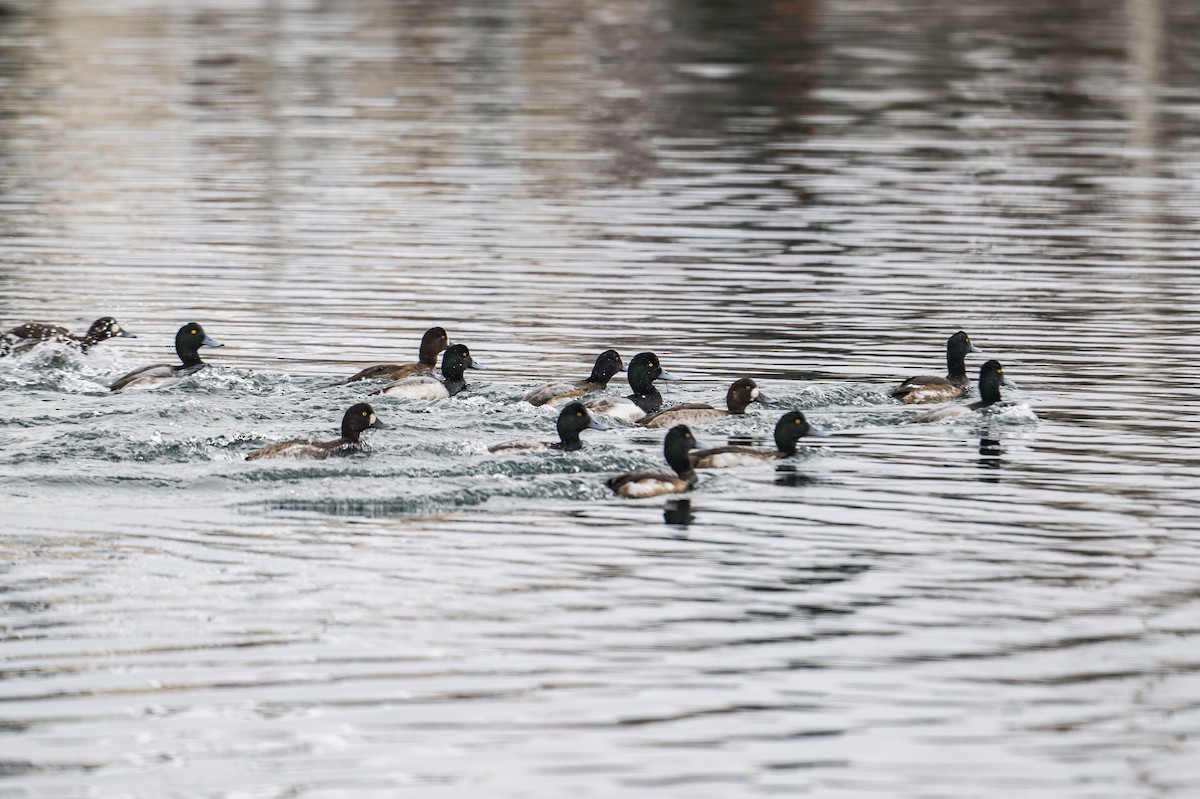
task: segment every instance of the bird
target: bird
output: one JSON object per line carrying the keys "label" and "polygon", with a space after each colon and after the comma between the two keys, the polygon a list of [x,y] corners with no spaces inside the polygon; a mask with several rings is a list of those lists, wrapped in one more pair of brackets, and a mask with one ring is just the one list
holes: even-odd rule
{"label": "bird", "polygon": [[596,359],[590,377],[569,383],[554,383],[541,386],[527,393],[523,399],[536,406],[549,405],[553,406],[582,396],[606,388],[610,379],[616,374],[626,369],[617,350],[609,349],[600,354]]}
{"label": "bird", "polygon": [[325,459],[332,456],[342,456],[361,450],[360,434],[366,430],[373,428],[387,428],[388,426],[378,419],[371,405],[364,403],[357,403],[349,408],[342,417],[340,437],[329,441],[317,442],[306,439],[292,439],[267,446],[248,453],[245,459],[250,460],[279,458],[298,459]]}
{"label": "bird", "polygon": [[432,376],[412,376],[393,382],[374,392],[373,395],[388,395],[417,400],[436,400],[454,396],[466,388],[466,382],[463,375],[466,368],[485,370],[484,366],[473,359],[466,344],[456,344],[447,348],[443,354],[441,369],[444,381]]}
{"label": "bird", "polygon": [[962,396],[969,386],[965,365],[965,356],[970,352],[978,353],[982,351],[974,346],[965,332],[960,330],[952,335],[947,341],[946,358],[948,373],[946,377],[927,375],[921,375],[909,378],[891,391],[891,396],[907,404],[919,404],[946,401]]}
{"label": "bird", "polygon": [[827,431],[811,425],[801,411],[789,411],[781,416],[777,422],[774,431],[775,450],[764,450],[738,446],[727,446],[689,452],[689,458],[695,468],[720,468],[753,464],[790,457],[797,452],[797,443],[803,436],[825,437],[829,435]]}
{"label": "bird", "polygon": [[134,334],[127,332],[113,317],[105,316],[94,321],[85,334],[79,336],[60,326],[41,323],[27,323],[11,329],[0,336],[0,356],[25,350],[45,341],[52,341],[76,346],[84,354],[92,347],[101,342],[114,337],[137,338]]}
{"label": "bird", "polygon": [[206,334],[203,328],[197,323],[184,324],[178,331],[175,338],[175,350],[181,361],[180,365],[164,364],[156,364],[139,368],[120,377],[110,385],[110,390],[115,391],[126,389],[147,389],[157,387],[193,374],[207,367],[197,354],[200,346],[220,347],[224,345]]}
{"label": "bird", "polygon": [[949,405],[926,412],[906,420],[906,424],[933,422],[956,418],[968,417],[983,411],[1001,401],[1001,386],[1016,388],[1016,384],[1004,377],[1002,366],[998,360],[989,360],[980,368],[979,383],[979,392],[981,399],[968,405]]}
{"label": "bird", "polygon": [[489,452],[494,453],[518,451],[543,451],[547,450],[576,451],[584,447],[579,434],[586,429],[608,430],[610,426],[593,418],[580,402],[572,402],[564,407],[560,412],[556,423],[559,441],[555,442],[524,442],[520,441],[497,444],[489,447]]}
{"label": "bird", "polygon": [[438,362],[438,355],[449,346],[449,339],[444,328],[438,326],[428,329],[423,335],[419,350],[419,362],[406,364],[382,363],[366,367],[348,379],[347,383],[368,379],[382,379],[394,381],[407,377],[421,375],[433,375]]}
{"label": "bird", "polygon": [[610,477],[605,485],[619,496],[631,498],[642,498],[687,491],[693,487],[697,480],[697,476],[688,457],[689,451],[697,446],[693,434],[686,425],[677,425],[669,430],[664,440],[664,456],[673,472],[652,469],[629,472]]}
{"label": "bird", "polygon": [[675,381],[679,379],[662,369],[659,358],[652,352],[643,352],[635,356],[631,361],[628,368],[627,379],[634,393],[622,398],[599,398],[584,403],[590,411],[632,422],[645,415],[658,410],[662,404],[662,397],[652,382],[657,379]]}
{"label": "bird", "polygon": [[726,403],[728,410],[716,408],[709,404],[697,403],[683,404],[660,410],[642,417],[636,421],[637,425],[650,428],[668,427],[680,423],[694,424],[723,418],[727,416],[744,414],[748,405],[753,402],[770,405],[771,399],[761,392],[754,381],[749,378],[741,378],[733,383],[727,391]]}

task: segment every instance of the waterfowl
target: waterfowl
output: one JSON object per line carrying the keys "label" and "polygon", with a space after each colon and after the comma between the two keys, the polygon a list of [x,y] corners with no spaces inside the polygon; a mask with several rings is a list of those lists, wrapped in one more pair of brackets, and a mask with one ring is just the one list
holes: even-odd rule
{"label": "waterfowl", "polygon": [[557,419],[557,430],[560,441],[547,443],[537,442],[507,442],[489,447],[489,452],[494,453],[516,451],[540,451],[549,450],[576,451],[581,449],[583,445],[580,436],[582,431],[587,429],[608,430],[609,426],[593,418],[581,403],[573,402],[563,408]]}
{"label": "waterfowl", "polygon": [[692,403],[678,405],[649,414],[637,420],[635,424],[650,428],[668,427],[680,423],[694,424],[723,418],[727,416],[744,414],[749,404],[755,402],[770,404],[770,398],[761,393],[755,382],[749,378],[741,378],[733,383],[728,390],[726,399],[728,411],[702,403]]}
{"label": "waterfowl", "polygon": [[364,403],[358,403],[349,408],[345,413],[342,420],[340,437],[329,441],[317,442],[305,439],[294,439],[270,445],[251,452],[246,455],[246,460],[274,458],[307,459],[325,459],[331,456],[346,455],[361,450],[360,435],[366,430],[372,428],[384,428],[389,427],[378,419],[371,405]]}
{"label": "waterfowl", "polygon": [[811,425],[800,410],[787,412],[777,421],[774,432],[776,450],[765,450],[736,446],[727,446],[689,452],[690,462],[697,468],[720,468],[745,465],[786,458],[796,454],[798,441],[804,436],[825,437],[830,433]]}
{"label": "waterfowl", "polygon": [[969,416],[975,413],[983,411],[1001,400],[1001,385],[1016,389],[1016,384],[1004,377],[1001,364],[995,360],[989,360],[980,368],[979,385],[980,400],[968,405],[952,405],[932,410],[909,419],[904,423],[924,423]]}
{"label": "waterfowl", "polygon": [[697,476],[688,457],[689,451],[697,446],[692,433],[686,425],[679,425],[669,430],[664,441],[664,456],[674,473],[663,470],[643,470],[619,474],[608,479],[605,484],[618,495],[633,498],[642,498],[687,491],[696,483]]}
{"label": "waterfowl", "polygon": [[128,332],[112,317],[107,316],[95,320],[84,335],[78,337],[62,326],[39,323],[29,323],[10,329],[0,337],[0,356],[30,348],[41,342],[52,341],[77,346],[84,354],[93,346],[110,338],[117,337],[137,338],[134,334]]}
{"label": "waterfowl", "polygon": [[617,351],[609,349],[599,355],[588,378],[569,383],[546,384],[529,392],[523,399],[536,406],[559,404],[582,396],[587,393],[605,389],[610,379],[625,368],[621,358]]}
{"label": "waterfowl", "polygon": [[419,350],[419,360],[415,363],[403,364],[383,363],[366,367],[348,379],[346,383],[369,379],[381,379],[396,381],[408,377],[422,375],[433,375],[437,364],[438,355],[450,345],[446,331],[440,326],[429,328],[423,335]]}
{"label": "waterfowl", "polygon": [[634,393],[624,398],[599,398],[585,403],[586,407],[594,413],[604,414],[630,422],[658,410],[662,404],[662,397],[652,382],[657,379],[676,381],[678,378],[663,370],[657,356],[651,352],[643,352],[635,356],[629,364],[627,378]]}
{"label": "waterfowl", "polygon": [[965,364],[965,356],[972,352],[982,352],[972,344],[967,334],[963,331],[958,331],[948,339],[946,352],[947,376],[943,377],[928,375],[921,375],[909,378],[891,391],[891,396],[907,404],[920,404],[947,401],[964,395],[969,385]]}
{"label": "waterfowl", "polygon": [[436,400],[454,396],[467,387],[463,372],[468,368],[484,370],[484,366],[472,358],[468,347],[464,344],[456,344],[447,348],[443,354],[441,369],[444,381],[431,376],[417,376],[409,377],[393,382],[373,393],[373,395],[388,395],[417,400]]}
{"label": "waterfowl", "polygon": [[145,389],[154,388],[175,380],[191,375],[207,367],[197,354],[200,346],[220,347],[224,345],[206,334],[202,327],[196,323],[188,323],[179,329],[175,338],[175,350],[181,361],[180,365],[158,364],[143,367],[128,373],[112,383],[109,390],[116,391],[126,389]]}

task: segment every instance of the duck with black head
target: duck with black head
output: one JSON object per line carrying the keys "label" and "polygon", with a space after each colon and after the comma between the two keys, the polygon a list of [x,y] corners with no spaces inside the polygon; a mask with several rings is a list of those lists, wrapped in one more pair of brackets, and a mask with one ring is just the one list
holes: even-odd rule
{"label": "duck with black head", "polygon": [[583,446],[580,434],[586,429],[609,430],[609,426],[593,418],[581,403],[571,402],[561,410],[556,423],[559,441],[555,442],[506,442],[489,447],[490,453],[502,453],[518,451],[545,451],[549,450],[568,451],[579,451]]}
{"label": "duck with black head", "polygon": [[805,436],[826,437],[829,433],[810,424],[801,411],[791,411],[781,416],[777,422],[774,431],[775,450],[763,450],[738,446],[729,446],[693,451],[689,453],[690,460],[696,468],[721,468],[748,465],[787,458],[797,454],[799,440]]}
{"label": "duck with black head", "polygon": [[487,368],[473,358],[466,344],[455,344],[446,349],[443,354],[441,367],[443,381],[431,376],[418,376],[408,377],[389,384],[372,394],[402,397],[415,400],[437,400],[456,396],[468,386],[463,375],[467,368],[482,370]]}
{"label": "duck with black head", "polygon": [[650,428],[662,428],[681,423],[694,424],[717,420],[732,415],[743,415],[750,404],[756,402],[766,405],[771,403],[771,399],[761,392],[755,382],[749,378],[741,378],[733,383],[728,390],[726,399],[727,409],[720,409],[704,403],[695,403],[683,404],[660,410],[636,420],[637,425]]}
{"label": "duck with black head", "polygon": [[437,326],[428,329],[424,334],[420,345],[418,362],[405,364],[386,363],[376,364],[364,368],[346,381],[348,383],[368,379],[380,379],[395,381],[414,376],[428,375],[433,376],[438,363],[438,355],[449,346],[449,339],[444,328]]}
{"label": "duck with black head", "polygon": [[679,425],[669,430],[664,440],[664,457],[674,472],[652,469],[629,472],[613,476],[606,481],[606,485],[619,496],[631,498],[642,498],[683,492],[691,489],[698,479],[688,455],[698,445],[687,425]]}
{"label": "duck with black head", "polygon": [[536,406],[549,405],[554,406],[606,388],[610,379],[625,368],[619,353],[615,350],[609,349],[600,354],[596,359],[591,373],[587,378],[568,383],[554,383],[541,386],[527,393],[523,399]]}
{"label": "duck with black head", "polygon": [[920,414],[905,421],[906,424],[936,422],[950,419],[974,417],[978,414],[988,410],[1001,401],[1001,386],[1016,389],[1016,384],[1006,378],[1003,373],[1003,369],[999,361],[989,360],[980,368],[979,385],[980,400],[966,405],[950,405]]}
{"label": "duck with black head", "polygon": [[659,357],[652,352],[643,352],[635,356],[629,364],[627,378],[633,393],[624,398],[599,398],[584,403],[592,413],[602,414],[629,422],[634,421],[661,408],[663,400],[662,396],[653,384],[655,380],[676,381],[680,379],[662,369]]}
{"label": "duck with black head", "polygon": [[110,387],[111,391],[154,388],[171,383],[200,371],[209,365],[200,359],[198,351],[201,346],[223,347],[224,345],[206,334],[203,328],[197,323],[192,322],[184,325],[178,331],[175,338],[175,349],[181,363],[177,365],[167,364],[156,364],[139,368],[115,380]]}
{"label": "duck with black head", "polygon": [[344,413],[341,425],[341,434],[339,438],[321,442],[304,439],[294,439],[276,443],[253,451],[246,455],[246,460],[271,459],[324,459],[334,456],[342,456],[361,451],[361,434],[369,429],[385,428],[389,426],[378,419],[371,405],[364,403],[359,403],[352,406]]}
{"label": "duck with black head", "polygon": [[891,396],[907,404],[921,404],[947,401],[963,395],[969,386],[965,363],[965,358],[968,353],[978,353],[982,351],[974,346],[965,331],[958,331],[948,338],[946,352],[947,376],[920,375],[909,378],[891,391]]}
{"label": "duck with black head", "polygon": [[27,323],[11,329],[0,336],[0,356],[24,351],[44,342],[50,341],[74,346],[84,353],[97,344],[114,337],[137,338],[134,334],[127,332],[113,317],[107,316],[95,320],[84,335],[74,335],[65,327],[41,323]]}

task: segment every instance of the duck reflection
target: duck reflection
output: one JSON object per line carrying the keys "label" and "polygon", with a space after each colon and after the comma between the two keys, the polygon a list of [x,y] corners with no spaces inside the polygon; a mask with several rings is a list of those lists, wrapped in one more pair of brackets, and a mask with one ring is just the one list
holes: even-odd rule
{"label": "duck reflection", "polygon": [[669,526],[681,527],[686,528],[694,521],[694,515],[691,508],[691,504],[689,499],[675,499],[667,501],[664,507],[664,523]]}
{"label": "duck reflection", "polygon": [[979,479],[984,482],[998,483],[1000,481],[999,474],[994,471],[1001,469],[1002,461],[1001,457],[1002,451],[1001,444],[999,440],[984,437],[980,438],[978,447],[979,457],[978,465],[982,469],[987,470],[980,475]]}
{"label": "duck reflection", "polygon": [[775,467],[775,485],[796,487],[809,485],[813,479],[810,476],[798,470],[797,466],[790,464],[781,464]]}

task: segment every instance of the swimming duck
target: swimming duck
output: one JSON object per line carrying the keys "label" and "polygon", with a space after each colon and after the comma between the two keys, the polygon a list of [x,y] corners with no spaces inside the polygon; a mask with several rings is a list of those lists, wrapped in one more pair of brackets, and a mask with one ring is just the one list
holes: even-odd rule
{"label": "swimming duck", "polygon": [[775,426],[774,435],[776,450],[763,450],[737,446],[727,446],[690,452],[689,456],[694,468],[720,468],[753,464],[790,457],[797,452],[797,442],[806,435],[817,437],[826,437],[830,433],[811,425],[800,411],[791,411],[782,415]]}
{"label": "swimming duck", "polygon": [[689,423],[693,424],[715,420],[731,415],[744,414],[748,405],[753,402],[770,404],[770,398],[760,392],[755,382],[748,378],[741,378],[733,383],[728,390],[726,399],[728,410],[719,409],[705,403],[692,403],[678,405],[649,414],[637,420],[635,424],[650,428],[661,428],[680,423]]}
{"label": "swimming duck", "polygon": [[176,352],[182,363],[180,365],[158,364],[143,367],[128,373],[111,384],[110,390],[115,391],[126,389],[145,389],[154,388],[175,380],[191,375],[207,367],[197,354],[200,346],[220,347],[224,345],[206,334],[202,327],[196,323],[189,323],[179,329],[175,338],[175,346]]}
{"label": "swimming duck", "polygon": [[524,399],[535,406],[554,405],[580,397],[584,394],[605,389],[609,381],[616,373],[623,371],[625,367],[619,354],[610,348],[599,355],[588,378],[569,383],[546,384],[526,394]]}
{"label": "swimming duck", "polygon": [[463,375],[466,368],[485,370],[484,366],[472,358],[468,347],[464,344],[456,344],[447,348],[443,354],[441,370],[445,382],[431,376],[418,376],[408,377],[389,384],[378,390],[372,395],[389,395],[418,400],[436,400],[454,396],[466,388],[466,382]]}
{"label": "swimming duck", "polygon": [[55,341],[60,343],[76,345],[84,354],[93,346],[112,337],[137,337],[125,330],[114,318],[106,316],[94,321],[86,333],[77,337],[64,327],[40,323],[29,323],[10,329],[0,337],[0,355],[24,350],[44,341]]}
{"label": "swimming duck", "polygon": [[251,452],[246,455],[246,460],[270,458],[312,459],[325,459],[331,456],[346,455],[361,450],[360,435],[366,430],[372,428],[384,428],[389,427],[378,419],[371,405],[364,403],[358,403],[349,408],[344,414],[341,425],[341,437],[329,441],[317,442],[305,439],[294,439],[270,445]]}
{"label": "swimming duck", "polygon": [[558,417],[557,426],[560,441],[547,443],[537,442],[511,442],[499,444],[489,447],[489,452],[532,451],[556,450],[567,451],[576,451],[581,449],[583,445],[579,434],[586,429],[608,430],[609,426],[593,418],[581,403],[573,402],[563,408]]}
{"label": "swimming duck", "polygon": [[994,359],[983,364],[980,371],[979,386],[980,400],[968,405],[952,405],[932,410],[909,419],[904,423],[923,423],[941,421],[947,419],[970,416],[974,413],[983,411],[1001,400],[1000,386],[1016,388],[1016,384],[1004,377],[1001,364]]}
{"label": "swimming duck", "polygon": [[433,375],[437,364],[438,355],[449,346],[448,334],[441,326],[429,328],[423,335],[419,351],[419,359],[418,363],[400,364],[377,364],[364,368],[346,381],[347,383],[367,379],[381,379],[396,381],[408,377],[422,375]]}
{"label": "swimming duck", "polygon": [[606,485],[618,495],[633,498],[641,498],[686,491],[696,483],[697,476],[688,457],[689,451],[697,446],[693,434],[686,425],[679,425],[669,430],[664,441],[664,456],[674,473],[663,470],[642,470],[620,474],[607,479]]}
{"label": "swimming duck", "polygon": [[634,393],[624,398],[599,398],[585,403],[586,407],[594,413],[604,414],[630,422],[658,410],[662,404],[662,397],[652,382],[657,379],[675,381],[679,379],[662,369],[658,358],[653,352],[643,352],[635,356],[629,364],[627,378]]}
{"label": "swimming duck", "polygon": [[948,375],[944,378],[930,375],[920,375],[908,379],[891,391],[891,396],[907,404],[919,404],[946,401],[962,396],[969,386],[965,365],[965,357],[967,353],[978,353],[982,351],[972,344],[967,334],[963,331],[958,331],[947,340],[946,358]]}

